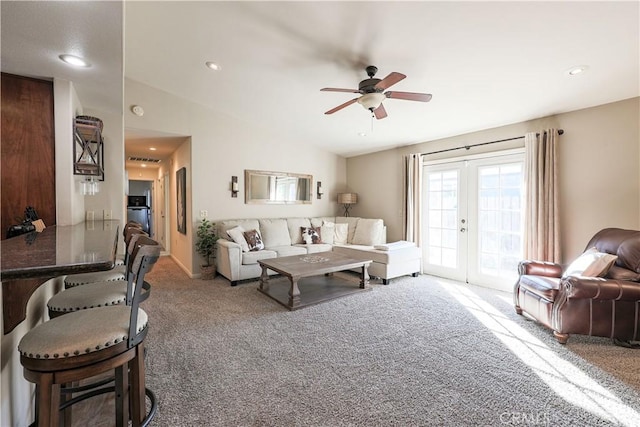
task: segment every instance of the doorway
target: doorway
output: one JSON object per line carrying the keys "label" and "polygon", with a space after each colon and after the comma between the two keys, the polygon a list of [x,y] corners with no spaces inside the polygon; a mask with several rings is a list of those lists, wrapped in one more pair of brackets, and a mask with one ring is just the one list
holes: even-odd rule
{"label": "doorway", "polygon": [[502,155],[477,156],[445,161],[425,162],[423,178],[423,222],[424,226],[423,267],[426,273],[455,280],[502,290],[510,291],[517,276],[517,266],[523,255],[524,196],[524,153],[511,151]]}
{"label": "doorway", "polygon": [[155,238],[154,223],[152,213],[154,209],[153,185],[153,181],[137,180],[129,180],[129,194],[127,198],[127,221],[135,221],[141,224],[143,229],[151,238]]}

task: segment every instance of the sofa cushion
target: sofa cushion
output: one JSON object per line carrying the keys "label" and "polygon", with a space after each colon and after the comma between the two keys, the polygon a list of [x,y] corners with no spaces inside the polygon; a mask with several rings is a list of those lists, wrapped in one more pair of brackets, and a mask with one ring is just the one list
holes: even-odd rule
{"label": "sofa cushion", "polygon": [[227,234],[233,241],[241,246],[243,252],[248,252],[250,249],[244,235],[244,230],[241,226],[237,226],[226,231]]}
{"label": "sofa cushion", "polygon": [[314,253],[323,252],[327,252],[332,251],[332,244],[321,243],[319,244],[312,244],[308,245],[302,244],[296,245],[296,247],[301,247],[305,249],[309,254]]}
{"label": "sofa cushion", "polygon": [[616,265],[612,265],[605,277],[616,280],[622,280],[629,281],[640,282],[640,273],[637,273],[626,268],[620,267]]}
{"label": "sofa cushion", "polygon": [[268,250],[259,250],[261,251],[246,252],[242,254],[242,265],[250,265],[257,264],[258,260],[276,258],[278,254],[274,251]]}
{"label": "sofa cushion", "polygon": [[360,218],[358,217],[336,217],[336,224],[340,223],[344,223],[348,224],[348,228],[347,243],[353,243],[353,239],[357,225],[358,222]]}
{"label": "sofa cushion", "polygon": [[281,246],[289,246],[292,244],[286,219],[260,219],[259,222],[260,226],[259,228],[266,248],[271,248]]}
{"label": "sofa cushion", "polygon": [[403,263],[410,260],[421,259],[421,249],[415,246],[409,246],[387,251],[373,249],[371,246],[361,245],[333,245],[333,251],[357,259],[368,259],[378,263],[385,264]]}
{"label": "sofa cushion", "polygon": [[334,229],[334,244],[345,244],[347,243],[348,235],[348,224],[345,223],[341,224],[335,223],[333,227]]}
{"label": "sofa cushion", "polygon": [[290,237],[292,244],[296,244],[303,243],[303,238],[301,234],[301,227],[311,227],[311,221],[307,218],[288,218],[286,219]]}
{"label": "sofa cushion", "polygon": [[308,244],[318,244],[322,243],[321,234],[321,227],[301,227],[301,231],[303,243]]}
{"label": "sofa cushion", "polygon": [[326,222],[335,223],[335,217],[315,217],[310,219],[311,225],[313,227],[319,227],[325,224]]}
{"label": "sofa cushion", "polygon": [[250,230],[243,233],[250,252],[251,251],[259,251],[264,249],[264,244],[262,240],[261,236],[258,230]]}
{"label": "sofa cushion", "polygon": [[330,225],[324,225],[320,226],[320,234],[322,242],[330,245],[334,243],[334,239],[335,229],[335,223],[331,223],[334,224],[334,225],[328,226]]}
{"label": "sofa cushion", "polygon": [[376,245],[382,241],[383,223],[382,219],[366,219],[362,218],[358,220],[351,243],[357,245]]}
{"label": "sofa cushion", "polygon": [[587,250],[579,257],[568,266],[563,275],[563,277],[574,276],[597,277],[601,277],[605,275],[616,260],[617,256],[602,252],[600,252],[594,247]]}
{"label": "sofa cushion", "polygon": [[640,233],[635,233],[621,243],[617,250],[618,259],[618,263],[621,263],[625,267],[637,273],[640,273]]}
{"label": "sofa cushion", "polygon": [[306,245],[296,245],[294,246],[290,245],[282,245],[284,246],[271,247],[267,249],[271,250],[276,252],[278,257],[282,257],[307,254]]}

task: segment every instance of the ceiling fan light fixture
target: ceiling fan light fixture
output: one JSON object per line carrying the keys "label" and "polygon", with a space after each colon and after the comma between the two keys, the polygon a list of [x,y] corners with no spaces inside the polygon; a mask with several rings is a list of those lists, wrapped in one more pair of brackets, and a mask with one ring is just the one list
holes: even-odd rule
{"label": "ceiling fan light fixture", "polygon": [[362,105],[366,109],[371,111],[378,108],[386,97],[383,93],[367,93],[358,99],[358,103]]}

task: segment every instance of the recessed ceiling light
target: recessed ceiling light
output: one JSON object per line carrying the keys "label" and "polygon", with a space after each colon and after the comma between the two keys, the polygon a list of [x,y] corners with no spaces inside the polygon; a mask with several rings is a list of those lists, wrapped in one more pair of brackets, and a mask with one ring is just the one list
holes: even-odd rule
{"label": "recessed ceiling light", "polygon": [[155,151],[158,149],[155,147],[150,147],[149,150],[151,151]]}
{"label": "recessed ceiling light", "polygon": [[205,64],[207,67],[215,71],[217,71],[221,70],[221,66],[213,62],[209,61],[208,60]]}
{"label": "recessed ceiling light", "polygon": [[74,55],[66,54],[61,54],[63,55],[59,55],[59,59],[68,64],[71,65],[79,67],[90,67],[91,65],[89,62],[80,57]]}
{"label": "recessed ceiling light", "polygon": [[141,167],[146,168],[147,166],[147,165],[143,163],[142,165],[141,163]]}
{"label": "recessed ceiling light", "polygon": [[589,67],[585,65],[581,65],[579,66],[575,66],[566,71],[566,74],[570,76],[575,76],[584,73]]}

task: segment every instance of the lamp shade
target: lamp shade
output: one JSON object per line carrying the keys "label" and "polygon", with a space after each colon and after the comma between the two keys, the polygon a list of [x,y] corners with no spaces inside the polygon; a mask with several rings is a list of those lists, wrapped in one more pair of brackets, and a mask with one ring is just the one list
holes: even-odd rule
{"label": "lamp shade", "polygon": [[343,204],[356,204],[357,202],[357,194],[355,193],[339,193],[338,196],[338,203]]}

